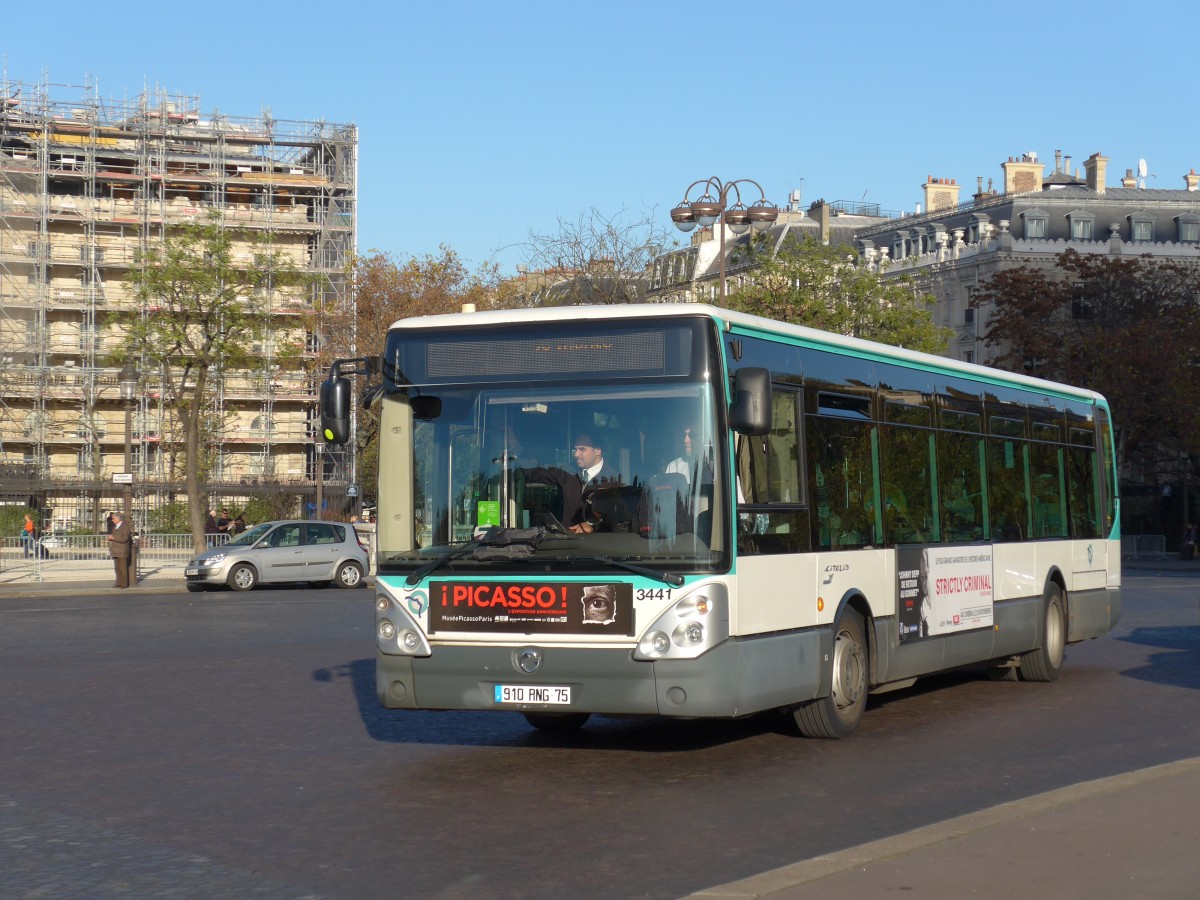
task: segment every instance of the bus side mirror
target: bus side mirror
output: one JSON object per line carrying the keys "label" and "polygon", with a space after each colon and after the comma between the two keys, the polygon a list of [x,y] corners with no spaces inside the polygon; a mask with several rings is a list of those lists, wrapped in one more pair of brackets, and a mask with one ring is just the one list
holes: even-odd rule
{"label": "bus side mirror", "polygon": [[771,398],[772,394],[770,373],[767,369],[758,367],[746,367],[737,370],[734,374],[733,399],[729,412],[730,427],[736,432],[749,435],[766,435],[771,429]]}
{"label": "bus side mirror", "polygon": [[331,376],[320,384],[319,405],[321,421],[321,432],[326,442],[332,445],[340,445],[349,441],[352,388],[349,379],[339,376]]}

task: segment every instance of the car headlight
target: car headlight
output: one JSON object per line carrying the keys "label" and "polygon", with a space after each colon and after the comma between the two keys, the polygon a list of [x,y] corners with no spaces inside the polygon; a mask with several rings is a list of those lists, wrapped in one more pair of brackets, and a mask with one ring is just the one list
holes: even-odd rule
{"label": "car headlight", "polygon": [[224,560],[228,554],[226,553],[219,553],[199,560],[198,565],[205,566],[214,565]]}
{"label": "car headlight", "polygon": [[729,634],[727,590],[723,584],[716,583],[699,586],[674,603],[654,620],[642,634],[632,656],[639,660],[694,659],[728,639]]}

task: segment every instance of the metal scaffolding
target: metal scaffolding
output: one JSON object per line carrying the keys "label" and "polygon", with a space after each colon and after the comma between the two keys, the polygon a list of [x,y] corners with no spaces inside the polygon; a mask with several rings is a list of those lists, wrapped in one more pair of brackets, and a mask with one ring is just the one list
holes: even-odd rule
{"label": "metal scaffolding", "polygon": [[[111,476],[124,470],[124,406],[117,389],[115,317],[120,313],[155,314],[130,288],[129,277],[147,248],[161,244],[173,227],[214,217],[222,226],[264,235],[299,268],[324,276],[304,291],[270,288],[265,297],[276,333],[296,333],[315,304],[349,303],[347,269],[355,245],[357,135],[356,126],[276,119],[266,110],[257,119],[202,112],[198,98],[151,90],[122,101],[104,100],[92,88],[0,80],[0,469],[0,502],[32,503],[55,512],[47,526],[97,528],[104,511],[117,505]],[[315,373],[305,363],[277,358],[274,339],[267,335],[250,370],[220,372],[213,429],[206,450],[211,456],[210,501],[230,502],[284,485],[304,497],[315,490]],[[143,369],[142,391],[133,414],[133,466],[140,516],[180,491],[180,442],[157,375]],[[325,475],[326,495],[336,497],[352,471],[352,460],[342,459]]]}

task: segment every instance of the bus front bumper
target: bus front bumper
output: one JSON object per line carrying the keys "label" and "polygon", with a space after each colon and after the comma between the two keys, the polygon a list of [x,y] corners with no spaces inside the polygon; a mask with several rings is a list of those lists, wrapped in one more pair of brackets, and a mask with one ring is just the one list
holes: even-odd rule
{"label": "bus front bumper", "polygon": [[[615,715],[661,715],[694,718],[733,717],[794,704],[817,697],[827,654],[832,652],[832,635],[828,627],[748,639],[729,639],[696,660],[635,661],[629,648],[597,649],[529,644],[498,646],[435,646],[430,657],[376,654],[376,692],[383,707],[395,709],[502,710],[529,712],[581,712]],[[496,685],[570,687],[570,705],[496,702]],[[539,651],[543,661],[536,674],[526,674],[515,664],[518,654],[529,647]]]}

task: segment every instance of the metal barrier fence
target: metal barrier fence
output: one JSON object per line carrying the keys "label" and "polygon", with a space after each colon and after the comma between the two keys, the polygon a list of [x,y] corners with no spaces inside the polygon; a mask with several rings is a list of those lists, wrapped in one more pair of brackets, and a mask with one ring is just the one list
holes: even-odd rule
{"label": "metal barrier fence", "polygon": [[[112,565],[106,535],[47,535],[32,543],[20,537],[0,537],[0,576],[5,581],[35,580],[42,581],[52,575],[56,578],[75,576],[82,580],[100,575],[106,578]],[[136,562],[139,573],[181,567],[194,556],[193,540],[191,534],[145,534],[137,536]],[[230,541],[229,534],[206,535],[211,547]]]}
{"label": "metal barrier fence", "polygon": [[1164,535],[1121,535],[1121,553],[1123,559],[1134,560],[1146,559],[1157,560],[1166,559],[1168,555],[1166,551],[1166,540]]}

